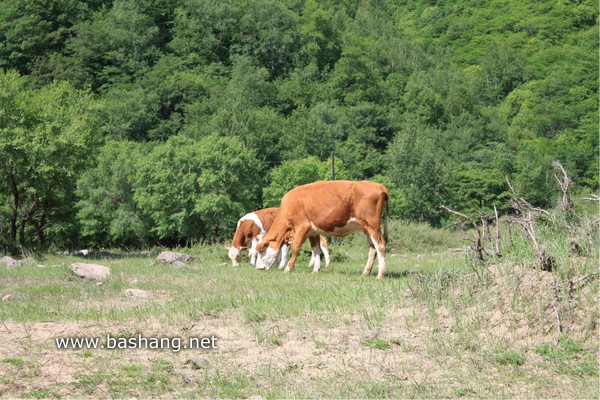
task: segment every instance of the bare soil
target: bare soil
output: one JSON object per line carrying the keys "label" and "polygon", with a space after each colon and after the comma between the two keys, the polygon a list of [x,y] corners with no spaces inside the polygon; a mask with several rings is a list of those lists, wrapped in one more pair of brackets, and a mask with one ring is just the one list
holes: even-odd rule
{"label": "bare soil", "polygon": [[[598,377],[556,372],[549,361],[535,352],[536,345],[557,342],[558,328],[557,311],[565,313],[562,323],[572,337],[584,343],[598,344],[598,326],[591,313],[598,303],[597,289],[590,285],[595,304],[579,300],[583,306],[567,312],[565,306],[556,302],[556,283],[553,274],[514,266],[510,270],[491,266],[486,287],[465,294],[464,284],[453,289],[452,301],[444,300],[429,305],[409,290],[403,293],[405,307],[386,310],[382,321],[374,323],[363,315],[344,315],[332,321],[311,316],[273,321],[245,322],[241,310],[232,310],[214,315],[201,315],[194,321],[184,319],[112,322],[74,322],[0,323],[0,396],[5,397],[155,397],[243,397],[275,395],[279,397],[424,397],[489,397],[598,398]],[[217,350],[188,349],[179,351],[142,349],[128,350],[60,350],[54,342],[57,337],[106,337],[107,333],[113,336],[142,334],[146,337],[217,337]],[[495,351],[503,346],[521,352],[526,357],[523,365],[503,365],[495,362]],[[162,373],[166,380],[148,384],[151,373]],[[241,392],[219,387],[224,381],[244,388]],[[139,366],[139,377],[128,375],[126,366]],[[462,303],[456,299],[481,296],[481,301]],[[599,364],[600,356],[597,350],[593,358]],[[86,386],[86,377],[95,379]],[[115,393],[115,385],[125,386]]]}

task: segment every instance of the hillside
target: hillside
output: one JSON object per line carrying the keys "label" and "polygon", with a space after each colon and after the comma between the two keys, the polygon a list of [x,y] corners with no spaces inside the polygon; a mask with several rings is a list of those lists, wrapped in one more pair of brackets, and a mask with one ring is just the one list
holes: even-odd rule
{"label": "hillside", "polygon": [[598,3],[591,1],[406,1],[224,0],[122,0],[68,1],[4,0],[0,12],[0,160],[0,248],[37,247],[181,245],[203,241],[219,241],[232,235],[236,220],[247,211],[275,204],[290,187],[320,179],[331,179],[331,158],[334,154],[336,179],[372,179],[386,184],[392,195],[392,216],[442,227],[450,222],[438,204],[466,212],[494,210],[509,214],[507,178],[521,195],[538,207],[553,207],[556,197],[553,161],[560,161],[572,178],[574,195],[596,193],[599,185],[598,134]]}

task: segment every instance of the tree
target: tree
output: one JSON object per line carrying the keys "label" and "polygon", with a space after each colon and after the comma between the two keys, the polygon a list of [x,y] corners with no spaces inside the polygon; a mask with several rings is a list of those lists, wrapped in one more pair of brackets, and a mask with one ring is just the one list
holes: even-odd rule
{"label": "tree", "polygon": [[138,248],[145,244],[151,243],[155,238],[149,233],[152,227],[152,221],[141,212],[138,204],[134,199],[136,178],[143,159],[153,149],[150,145],[127,141],[108,141],[100,150],[97,156],[97,164],[81,175],[77,182],[78,209],[77,216],[81,229],[82,240],[88,245],[99,247],[104,246],[115,246],[130,248]]}
{"label": "tree", "polygon": [[300,46],[299,35],[296,28],[298,16],[281,2],[273,0],[252,0],[240,19],[238,32],[230,49],[230,54],[251,57],[256,60],[259,65],[267,70],[272,78],[281,76],[288,72],[293,64],[294,54]]}
{"label": "tree", "polygon": [[404,199],[404,207],[398,211],[403,218],[414,221],[426,221],[435,226],[440,226],[442,219],[442,215],[438,205],[445,203],[449,196],[447,186],[449,174],[442,146],[439,140],[440,131],[434,128],[424,126],[414,123],[410,123],[399,132],[390,145],[386,154],[389,161],[388,174],[391,180]]}
{"label": "tree", "polygon": [[75,199],[74,192],[77,176],[94,160],[89,156],[100,141],[97,116],[97,107],[91,95],[75,90],[66,83],[56,83],[36,91],[27,90],[24,85],[25,79],[14,72],[0,73],[0,160],[0,202],[0,231],[7,233],[7,245],[35,246],[45,246],[53,242],[62,244],[75,241]]}
{"label": "tree", "polygon": [[[134,0],[116,0],[111,9],[104,9],[94,13],[92,18],[81,22],[72,28],[77,34],[67,43],[66,50],[72,60],[72,68],[87,77],[86,85],[99,92],[108,90],[111,86],[126,83],[130,83],[149,69],[160,57],[159,29],[155,24],[153,18],[147,14],[145,8],[150,6]],[[64,71],[53,71],[58,77],[62,76]],[[71,70],[66,74],[73,74]]]}
{"label": "tree", "polygon": [[491,104],[497,104],[503,99],[522,82],[524,65],[522,54],[518,49],[511,47],[509,43],[503,44],[498,44],[494,43],[489,46],[487,54],[481,59],[478,80],[478,91],[481,95],[482,99]]}
{"label": "tree", "polygon": [[431,84],[432,78],[432,74],[428,72],[422,71],[411,75],[406,85],[403,99],[407,115],[406,118],[418,121],[423,124],[440,127],[442,127],[446,121],[446,117],[442,97],[439,91],[434,89]]}
{"label": "tree", "polygon": [[356,38],[351,45],[346,46],[343,51],[341,57],[336,63],[330,79],[331,90],[333,98],[341,104],[352,105],[356,105],[362,102],[376,102],[380,94],[380,90],[377,83],[380,78],[377,72],[371,68],[369,61],[364,55],[366,51],[373,42],[372,38]]}
{"label": "tree", "polygon": [[89,17],[95,9],[108,2],[103,0],[82,2],[78,0],[50,0],[46,1],[26,0],[3,0],[0,12],[0,67],[6,70],[14,69],[23,75],[29,75],[45,61],[45,57],[54,54],[62,54],[72,32],[73,26]]}
{"label": "tree", "polygon": [[197,141],[181,136],[173,136],[164,143],[157,144],[150,154],[141,162],[138,171],[133,199],[139,206],[142,213],[152,221],[150,233],[166,243],[182,245],[199,240],[221,240],[230,235],[237,219],[246,212],[257,208],[260,203],[260,178],[258,172],[261,166],[255,162],[255,152],[250,149],[244,149],[241,142],[236,138],[227,138],[211,135]]}
{"label": "tree", "polygon": [[[279,166],[272,169],[269,174],[270,184],[263,189],[263,207],[278,207],[282,198],[287,192],[295,187],[305,184],[321,180],[331,180],[331,163],[326,161],[320,161],[315,157],[311,156],[297,161],[288,161],[283,163]],[[347,179],[347,175],[343,163],[338,161],[335,165],[335,169],[336,179]]]}
{"label": "tree", "polygon": [[242,5],[237,1],[203,0],[185,0],[175,11],[175,15],[173,23],[173,39],[168,45],[186,64],[195,65],[206,65],[212,63],[229,64],[229,52],[234,36],[238,31],[239,21],[243,11]]}
{"label": "tree", "polygon": [[306,0],[304,4],[303,10],[298,22],[298,30],[302,36],[302,48],[299,50],[297,63],[300,67],[314,62],[320,72],[327,69],[332,69],[341,54],[341,45],[338,31],[334,27],[332,21],[332,16],[328,10],[321,8],[315,0]]}

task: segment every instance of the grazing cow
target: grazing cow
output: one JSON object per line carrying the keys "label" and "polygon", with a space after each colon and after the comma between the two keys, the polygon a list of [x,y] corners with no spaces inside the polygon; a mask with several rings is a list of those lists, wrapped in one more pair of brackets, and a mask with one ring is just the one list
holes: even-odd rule
{"label": "grazing cow", "polygon": [[[384,185],[368,181],[320,181],[294,188],[283,197],[279,210],[267,234],[263,236],[255,251],[259,252],[256,269],[270,268],[274,264],[287,237],[293,237],[292,254],[284,272],[290,272],[294,266],[298,252],[305,240],[322,234],[333,236],[345,236],[360,229],[366,234],[369,245],[369,257],[362,275],[370,274],[376,254],[378,258],[378,278],[385,276],[385,256],[390,199],[388,190]],[[384,205],[386,209],[383,236],[381,232],[381,220]],[[316,257],[313,272],[320,271],[320,259]],[[313,252],[318,255],[320,249],[311,242]]]}
{"label": "grazing cow", "polygon": [[[236,230],[230,247],[226,247],[233,266],[237,268],[240,264],[243,250],[249,249],[250,261],[251,265],[255,265],[256,256],[255,247],[260,242],[260,238],[267,233],[278,211],[278,208],[267,208],[244,215],[238,222]],[[320,247],[323,252],[327,267],[330,262],[330,258],[328,250],[327,242],[324,237],[315,237],[311,242],[311,249],[315,246]],[[282,247],[280,264],[279,268],[283,268],[287,259],[288,244],[292,241],[289,236]],[[309,266],[311,266],[315,263],[318,256],[313,252]]]}

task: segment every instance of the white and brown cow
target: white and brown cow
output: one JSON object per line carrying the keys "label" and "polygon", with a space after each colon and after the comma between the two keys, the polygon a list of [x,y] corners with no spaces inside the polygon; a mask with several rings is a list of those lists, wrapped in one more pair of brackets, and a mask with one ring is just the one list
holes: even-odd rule
{"label": "white and brown cow", "polygon": [[[248,213],[238,220],[237,227],[232,242],[231,246],[227,247],[228,253],[234,267],[239,267],[241,260],[243,250],[249,250],[250,262],[254,266],[256,258],[255,246],[260,242],[261,237],[267,233],[279,209],[277,208],[267,208]],[[327,267],[330,263],[330,259],[326,238],[322,237],[316,237],[311,240],[311,249],[315,246],[322,249]],[[288,245],[293,239],[289,236],[282,247],[279,269],[283,267],[287,260],[287,255]],[[310,267],[316,262],[317,254],[313,251],[309,265]]]}
{"label": "white and brown cow", "polygon": [[[385,275],[385,256],[390,198],[388,190],[384,185],[368,181],[320,181],[294,188],[283,197],[277,214],[270,228],[256,248],[258,255],[256,269],[270,268],[275,262],[287,238],[293,236],[292,254],[284,272],[290,272],[294,266],[298,252],[305,240],[323,234],[331,236],[345,236],[359,229],[365,233],[369,246],[369,257],[362,275],[370,274],[376,254],[378,258],[378,279]],[[381,220],[384,206],[386,210],[383,234],[381,232]],[[320,259],[316,257],[313,272],[320,271]],[[319,248],[310,241],[314,254],[319,254]]]}

